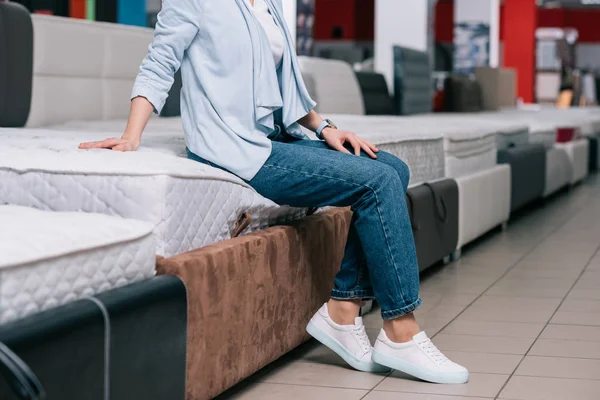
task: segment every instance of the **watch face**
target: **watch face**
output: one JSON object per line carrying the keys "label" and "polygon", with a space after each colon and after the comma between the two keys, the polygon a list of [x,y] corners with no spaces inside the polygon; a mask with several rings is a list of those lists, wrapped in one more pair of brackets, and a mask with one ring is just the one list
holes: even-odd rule
{"label": "watch face", "polygon": [[330,127],[334,129],[338,129],[337,126],[330,120],[328,119],[326,120]]}

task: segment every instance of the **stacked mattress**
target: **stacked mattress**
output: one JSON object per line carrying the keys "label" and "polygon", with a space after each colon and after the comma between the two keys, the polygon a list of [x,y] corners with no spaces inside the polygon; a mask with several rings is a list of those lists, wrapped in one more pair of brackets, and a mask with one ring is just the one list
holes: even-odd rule
{"label": "stacked mattress", "polygon": [[151,224],[102,215],[79,213],[54,213],[16,206],[0,206],[0,249],[2,253],[0,260],[0,323],[6,322],[131,283],[154,276],[156,247]]}
{"label": "stacked mattress", "polygon": [[441,124],[452,124],[456,126],[461,126],[467,129],[479,129],[486,132],[491,131],[495,133],[497,150],[503,150],[514,147],[529,144],[529,136],[530,130],[528,125],[522,122],[510,120],[499,117],[497,113],[487,112],[481,112],[479,113],[441,114],[435,114],[428,116]]}
{"label": "stacked mattress", "polygon": [[[537,143],[542,143],[549,149],[555,148],[566,152],[570,165],[569,169],[571,173],[568,183],[574,184],[584,179],[590,170],[589,161],[591,155],[590,142],[598,147],[597,134],[600,130],[600,118],[597,109],[574,108],[568,109],[542,108],[538,110],[504,110],[503,115],[507,115],[512,119],[522,121],[529,124],[532,132],[531,141]],[[562,143],[557,143],[559,129],[572,130],[572,137],[560,138]],[[548,177],[547,182],[547,190],[554,187],[557,183],[549,181],[558,178]],[[549,166],[548,170],[557,170],[560,166]],[[561,157],[551,157],[554,161],[565,158]],[[594,140],[581,139],[585,136],[592,138]]]}
{"label": "stacked mattress", "polygon": [[56,211],[80,211],[112,215],[146,221],[152,224],[157,242],[157,254],[167,257],[198,248],[244,233],[291,221],[306,216],[306,210],[280,206],[258,194],[242,180],[231,174],[184,158],[185,146],[183,136],[169,133],[151,133],[145,136],[143,146],[136,152],[122,153],[103,150],[77,150],[78,144],[83,141],[103,139],[111,133],[15,129],[0,131],[0,202]]}

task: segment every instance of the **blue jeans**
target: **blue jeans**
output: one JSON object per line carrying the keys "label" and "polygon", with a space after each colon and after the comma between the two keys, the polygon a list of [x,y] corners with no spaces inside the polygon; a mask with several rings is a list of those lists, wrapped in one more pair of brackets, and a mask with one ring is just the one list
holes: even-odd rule
{"label": "blue jeans", "polygon": [[[354,213],[341,268],[335,278],[335,284],[331,297],[339,300],[375,298],[380,306],[383,319],[394,319],[418,309],[422,301],[419,296],[419,272],[413,235],[405,197],[410,175],[409,169],[403,161],[385,152],[378,152],[378,160],[372,160],[365,154],[359,157],[338,152],[331,149],[322,141],[298,140],[279,134],[273,141],[272,154],[253,179],[247,182],[261,195],[277,203],[297,207],[350,206]],[[201,162],[205,161],[188,152],[190,158]]]}

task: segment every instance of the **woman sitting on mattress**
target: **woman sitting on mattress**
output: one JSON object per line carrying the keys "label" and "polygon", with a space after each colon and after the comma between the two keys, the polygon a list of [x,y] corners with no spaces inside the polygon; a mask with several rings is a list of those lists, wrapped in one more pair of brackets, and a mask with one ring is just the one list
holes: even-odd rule
{"label": "woman sitting on mattress", "polygon": [[[354,213],[344,258],[329,301],[318,310],[306,328],[309,333],[340,356],[357,370],[375,372],[396,369],[424,380],[439,383],[463,383],[468,381],[469,371],[447,359],[420,329],[413,313],[421,304],[419,293],[419,270],[405,197],[410,173],[406,164],[392,155],[379,151],[374,145],[320,117],[302,79],[293,41],[285,24],[281,0],[164,0],[153,39],[133,89],[130,118],[122,138],[82,144],[80,148],[104,148],[120,151],[133,151],[138,148],[144,128],[152,112],[159,112],[164,105],[176,71],[181,68],[183,83],[181,111],[189,158],[228,171],[241,177],[259,193],[277,203],[298,207],[351,206]],[[372,348],[359,314],[361,300],[375,297],[382,310],[383,328]],[[310,140],[302,133],[301,126],[316,133],[319,141]]]}

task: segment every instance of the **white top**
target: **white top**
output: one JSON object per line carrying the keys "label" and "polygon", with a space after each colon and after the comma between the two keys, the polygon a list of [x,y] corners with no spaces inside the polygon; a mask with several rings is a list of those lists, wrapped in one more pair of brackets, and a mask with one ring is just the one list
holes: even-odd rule
{"label": "white top", "polygon": [[274,17],[270,12],[269,8],[265,0],[254,0],[254,6],[252,7],[252,0],[246,0],[248,1],[255,16],[260,23],[268,38],[276,66],[278,67],[283,57],[284,48],[284,37],[281,30],[275,21]]}

